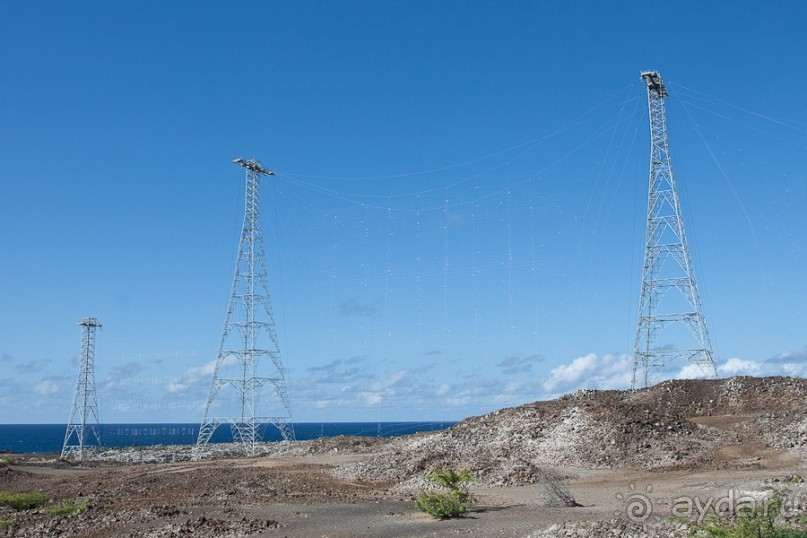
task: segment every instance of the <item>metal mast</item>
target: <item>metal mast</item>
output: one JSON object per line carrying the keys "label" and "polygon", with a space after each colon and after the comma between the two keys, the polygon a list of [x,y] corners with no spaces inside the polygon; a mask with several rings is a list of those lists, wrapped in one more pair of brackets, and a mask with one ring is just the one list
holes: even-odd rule
{"label": "metal mast", "polygon": [[[274,175],[273,171],[266,170],[259,161],[239,158],[232,161],[244,168],[246,177],[245,212],[228,308],[204,414],[201,424],[194,456],[198,458],[219,424],[229,424],[234,441],[242,444],[244,451],[254,456],[257,442],[262,441],[266,425],[273,425],[278,428],[284,440],[294,440],[284,369],[281,359],[267,280],[267,273],[260,216],[260,181],[262,177]],[[270,387],[272,415],[264,415],[259,412],[261,390],[267,383]],[[261,367],[268,376],[260,377]]]}
{"label": "metal mast", "polygon": [[654,377],[670,362],[681,359],[698,366],[704,375],[717,377],[712,347],[703,312],[686,238],[679,200],[669,155],[664,101],[668,95],[661,76],[656,71],[644,71],[641,75],[647,85],[651,139],[651,146],[646,238],[646,246],[634,352],[632,386],[636,388],[639,369],[643,370],[644,387],[654,381]]}
{"label": "metal mast", "polygon": [[97,404],[94,367],[95,341],[96,329],[102,327],[96,318],[88,317],[81,320],[79,324],[82,328],[80,364],[71,412],[68,422],[60,459],[75,459],[82,461],[90,454],[91,450],[101,446],[100,435],[100,423]]}

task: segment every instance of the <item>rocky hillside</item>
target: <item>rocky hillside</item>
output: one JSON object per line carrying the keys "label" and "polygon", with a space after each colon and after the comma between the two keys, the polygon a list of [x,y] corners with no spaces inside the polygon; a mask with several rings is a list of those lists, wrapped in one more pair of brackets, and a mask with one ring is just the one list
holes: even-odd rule
{"label": "rocky hillside", "polygon": [[636,391],[604,391],[582,390],[555,400],[534,403],[464,420],[448,430],[397,438],[374,450],[375,454],[360,461],[342,466],[334,472],[343,478],[415,484],[424,471],[434,465],[461,465],[471,468],[481,483],[495,485],[529,484],[540,478],[533,464],[593,468],[689,469],[758,467],[781,458],[796,459],[804,464],[807,451],[807,380],[800,378],[771,377],[765,378],[737,377],[717,380],[674,380]]}

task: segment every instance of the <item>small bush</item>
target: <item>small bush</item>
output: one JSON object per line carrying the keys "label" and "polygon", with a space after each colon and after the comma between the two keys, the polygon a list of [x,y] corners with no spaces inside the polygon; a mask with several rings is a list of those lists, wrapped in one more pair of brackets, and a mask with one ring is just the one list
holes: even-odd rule
{"label": "small bush", "polygon": [[0,506],[7,506],[17,510],[23,510],[40,507],[46,502],[46,496],[41,493],[16,493],[0,492]]}
{"label": "small bush", "polygon": [[447,518],[463,516],[467,509],[467,503],[473,498],[465,488],[465,484],[473,480],[469,469],[463,468],[458,471],[451,468],[442,468],[434,467],[424,476],[428,481],[435,485],[448,489],[448,492],[422,492],[415,504],[418,509],[436,518]]}
{"label": "small bush", "polygon": [[76,501],[66,500],[59,504],[43,508],[43,512],[52,516],[64,516],[83,511],[87,508],[87,503]]}
{"label": "small bush", "polygon": [[708,536],[716,538],[752,538],[776,536],[774,522],[782,510],[784,491],[777,490],[771,488],[774,494],[765,504],[764,509],[752,508],[740,509],[735,521],[723,516],[715,516],[709,519],[704,527]]}
{"label": "small bush", "polygon": [[715,514],[710,517],[701,528],[684,518],[678,520],[689,525],[694,532],[700,532],[699,536],[705,536],[711,538],[803,538],[807,537],[807,531],[785,526],[777,526],[775,522],[782,511],[785,499],[788,491],[784,489],[768,488],[772,491],[772,495],[761,507],[740,509],[737,515],[722,516]]}
{"label": "small bush", "polygon": [[416,501],[416,507],[420,510],[438,519],[458,517],[464,514],[467,509],[467,505],[459,500],[459,495],[453,493],[441,493],[434,492],[430,493],[423,493]]}
{"label": "small bush", "polygon": [[807,538],[807,530],[789,529],[773,529],[770,533],[761,535],[767,538]]}
{"label": "small bush", "polygon": [[3,456],[5,457],[0,457],[0,466],[5,466],[14,464],[15,462],[14,458],[9,457],[7,456]]}
{"label": "small bush", "polygon": [[13,525],[13,521],[10,520],[0,519],[0,528],[1,528]]}
{"label": "small bush", "polygon": [[463,468],[457,471],[452,468],[443,468],[433,467],[425,476],[426,479],[436,485],[441,486],[453,491],[465,492],[463,484],[471,482],[473,479],[471,473],[467,468]]}

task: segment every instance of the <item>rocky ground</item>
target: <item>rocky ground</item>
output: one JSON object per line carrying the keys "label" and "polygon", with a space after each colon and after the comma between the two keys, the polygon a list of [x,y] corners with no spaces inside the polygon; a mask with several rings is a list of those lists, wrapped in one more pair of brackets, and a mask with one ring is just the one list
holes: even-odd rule
{"label": "rocky ground", "polygon": [[[50,506],[68,499],[87,506],[82,512],[56,517],[41,509],[21,511],[0,507],[0,536],[157,536],[449,536],[460,533],[481,536],[682,536],[684,527],[668,522],[676,498],[718,499],[746,495],[761,499],[767,485],[788,485],[791,494],[786,516],[796,523],[807,516],[807,491],[798,477],[807,475],[807,409],[807,380],[788,378],[733,378],[725,380],[672,381],[638,391],[581,391],[550,402],[540,402],[467,419],[448,430],[390,439],[339,437],[296,443],[262,444],[257,456],[243,457],[233,445],[212,446],[201,461],[191,461],[191,447],[152,447],[108,450],[82,465],[56,461],[56,455],[5,456],[15,461],[0,465],[0,492],[44,492]],[[474,473],[476,501],[466,518],[448,521],[433,520],[415,510],[412,500],[424,483],[422,474],[433,465],[467,466]],[[582,507],[565,507],[547,486],[547,476],[557,476]],[[637,501],[651,513],[637,519],[631,503]]]}
{"label": "rocky ground", "polygon": [[651,388],[634,391],[580,391],[549,402],[538,402],[465,420],[448,430],[397,438],[386,444],[370,458],[339,468],[336,475],[356,480],[381,480],[417,486],[423,471],[434,465],[455,465],[459,462],[475,470],[479,482],[490,485],[520,485],[533,483],[540,478],[532,464],[593,469],[632,469],[679,470],[758,468],[760,455],[804,455],[807,451],[807,379],[774,377],[764,378],[739,377],[722,380],[684,380],[664,382]]}

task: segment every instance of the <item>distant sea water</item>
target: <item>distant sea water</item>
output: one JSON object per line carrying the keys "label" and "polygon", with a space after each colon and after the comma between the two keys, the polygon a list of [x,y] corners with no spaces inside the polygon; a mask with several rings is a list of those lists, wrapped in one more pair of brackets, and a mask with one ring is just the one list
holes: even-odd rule
{"label": "distant sea water", "polygon": [[[127,447],[134,446],[195,444],[198,434],[199,424],[178,423],[174,424],[159,423],[155,424],[104,424],[100,426],[101,445],[111,447]],[[436,431],[453,426],[456,422],[327,422],[323,423],[294,423],[296,440],[308,440],[339,435],[392,437],[426,431]],[[32,425],[0,425],[0,452],[34,453],[61,452],[67,425],[51,424],[34,424]],[[210,441],[214,443],[232,442],[230,428],[223,424],[215,432]],[[264,441],[279,441],[281,438],[277,428],[268,427],[264,436]]]}

